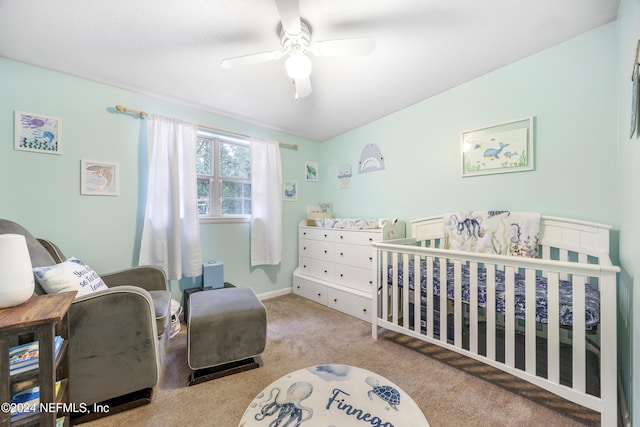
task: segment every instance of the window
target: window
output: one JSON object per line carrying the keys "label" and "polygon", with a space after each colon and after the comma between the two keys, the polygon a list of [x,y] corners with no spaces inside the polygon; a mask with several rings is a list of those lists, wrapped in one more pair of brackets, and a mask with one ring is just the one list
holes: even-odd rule
{"label": "window", "polygon": [[197,141],[197,171],[198,213],[201,219],[206,218],[248,218],[251,213],[251,166],[249,140],[243,138],[227,136],[199,130]]}

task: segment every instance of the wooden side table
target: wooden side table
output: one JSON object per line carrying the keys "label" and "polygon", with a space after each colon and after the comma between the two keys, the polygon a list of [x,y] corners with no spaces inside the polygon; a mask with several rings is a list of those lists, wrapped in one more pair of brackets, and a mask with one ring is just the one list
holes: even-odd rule
{"label": "wooden side table", "polygon": [[[57,417],[65,416],[65,425],[69,426],[68,399],[68,348],[69,332],[68,311],[76,295],[76,291],[45,295],[35,295],[21,305],[0,310],[0,351],[3,361],[0,365],[0,403],[10,402],[13,394],[38,384],[41,403],[67,403],[67,405],[60,405],[61,411],[42,411],[34,412],[33,416],[16,423],[20,424],[38,421],[40,426],[55,426]],[[8,359],[10,338],[19,336],[24,334],[34,334],[34,340],[39,342],[39,364],[37,369],[11,376]],[[11,426],[11,412],[2,410],[0,414],[0,426]],[[65,340],[57,358],[54,353],[54,339],[57,333]],[[56,381],[61,381],[61,385],[56,396]]]}

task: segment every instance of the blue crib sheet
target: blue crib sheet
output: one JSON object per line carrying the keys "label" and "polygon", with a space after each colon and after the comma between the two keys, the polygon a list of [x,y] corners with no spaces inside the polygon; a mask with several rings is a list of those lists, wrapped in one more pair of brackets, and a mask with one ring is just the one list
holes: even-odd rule
{"label": "blue crib sheet", "polygon": [[[571,326],[573,322],[572,297],[572,282],[560,279],[559,284],[560,295],[559,302],[560,325],[565,326]],[[585,314],[586,326],[590,328],[599,324],[600,302],[598,290],[589,284],[585,284],[585,294],[586,310]],[[536,280],[536,322],[547,324],[547,278],[538,276]],[[517,319],[525,319],[525,276],[516,272],[515,277],[515,314]],[[496,312],[505,314],[505,273],[496,269]],[[486,269],[478,267],[478,306],[486,308]],[[463,264],[461,269],[462,281],[462,298],[465,303],[469,303],[470,296],[469,277],[469,268]],[[447,262],[447,298],[454,299],[454,263]],[[434,277],[433,292],[435,296],[440,296],[440,262],[434,262]],[[426,260],[421,260],[421,274],[422,304],[425,305],[426,285]],[[414,260],[409,260],[409,287],[414,290]],[[399,262],[398,271],[399,283],[403,283],[403,264]],[[393,272],[393,265],[388,264],[388,283],[392,284]]]}

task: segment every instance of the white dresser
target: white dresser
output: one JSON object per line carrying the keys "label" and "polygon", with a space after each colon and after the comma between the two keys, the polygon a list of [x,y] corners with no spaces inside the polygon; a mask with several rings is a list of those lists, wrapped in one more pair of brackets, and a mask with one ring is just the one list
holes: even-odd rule
{"label": "white dresser", "polygon": [[405,224],[401,221],[386,221],[381,228],[363,230],[330,228],[307,226],[305,220],[299,224],[299,265],[293,276],[293,292],[304,297],[363,320],[370,321],[373,275],[372,268],[374,254],[370,243],[401,238],[405,237]]}

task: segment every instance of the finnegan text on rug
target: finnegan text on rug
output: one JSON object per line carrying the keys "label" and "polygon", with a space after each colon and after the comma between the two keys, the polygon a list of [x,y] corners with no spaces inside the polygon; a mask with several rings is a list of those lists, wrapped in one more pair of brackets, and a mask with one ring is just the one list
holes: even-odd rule
{"label": "finnegan text on rug", "polygon": [[338,388],[335,388],[332,395],[329,397],[326,408],[329,411],[335,403],[334,408],[343,411],[349,416],[353,416],[358,420],[376,427],[395,427],[392,423],[383,421],[382,419],[369,413],[357,408],[350,404],[345,402],[345,399],[341,396],[350,396],[350,394]]}

